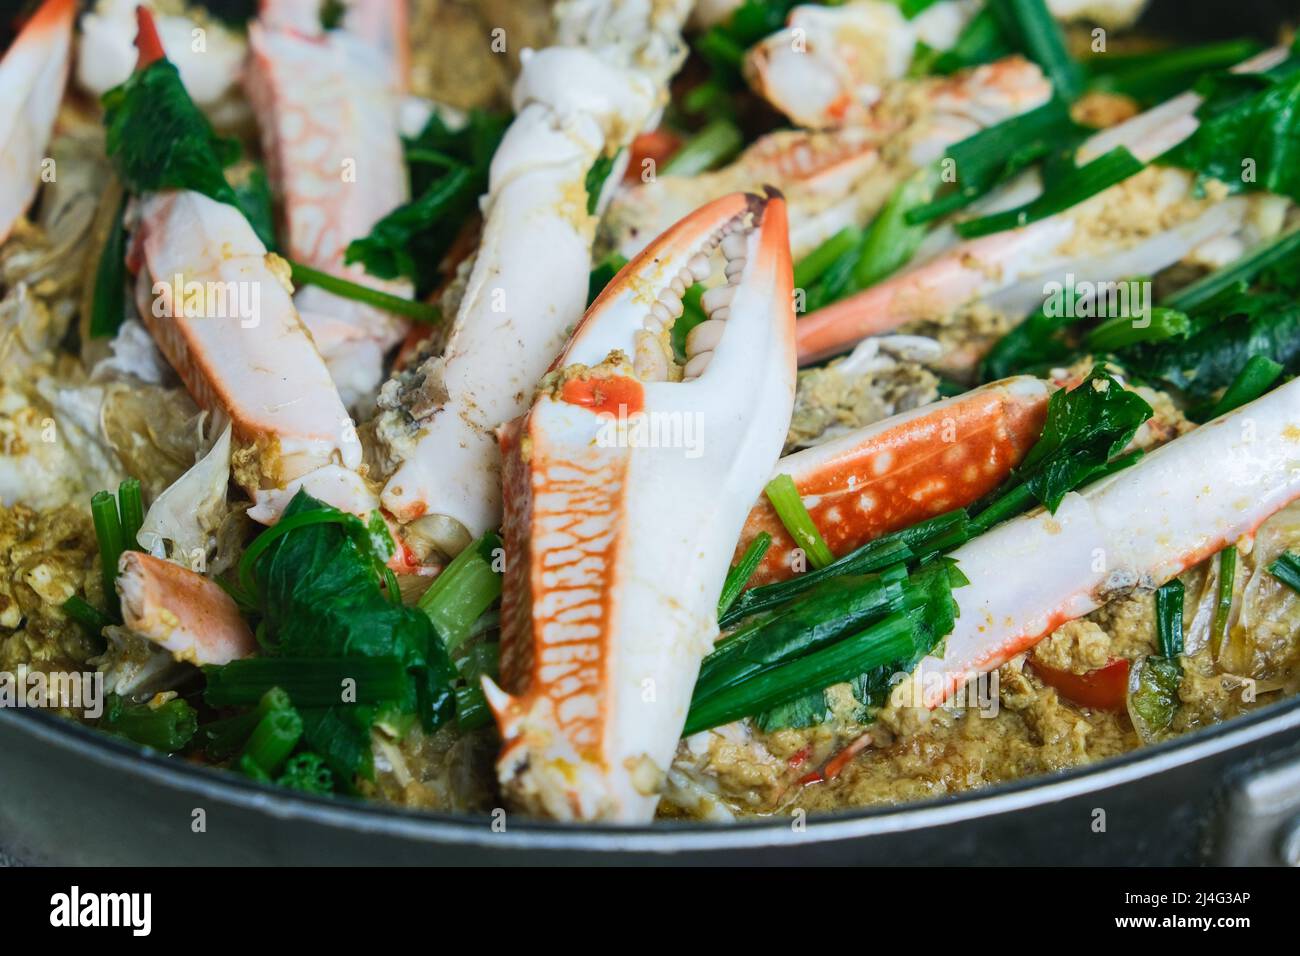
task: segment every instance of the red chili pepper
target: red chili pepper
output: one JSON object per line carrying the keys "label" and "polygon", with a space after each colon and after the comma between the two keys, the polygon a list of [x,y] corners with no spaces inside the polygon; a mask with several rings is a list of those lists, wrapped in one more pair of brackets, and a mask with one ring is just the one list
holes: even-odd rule
{"label": "red chili pepper", "polygon": [[137,72],[156,61],[165,58],[165,53],[152,13],[142,5],[136,8],[138,30],[135,44],[138,50]]}
{"label": "red chili pepper", "polygon": [[672,157],[680,147],[682,142],[681,138],[667,129],[662,127],[639,135],[630,144],[628,165],[624,175],[624,181],[635,182],[641,180],[644,170],[644,162],[647,158],[653,161],[656,168]]}
{"label": "red chili pepper", "polygon": [[1103,666],[1083,674],[1078,674],[1050,667],[1031,661],[1032,668],[1043,682],[1057,690],[1061,695],[1082,706],[1103,710],[1117,711],[1125,708],[1130,662],[1123,657],[1110,660]]}

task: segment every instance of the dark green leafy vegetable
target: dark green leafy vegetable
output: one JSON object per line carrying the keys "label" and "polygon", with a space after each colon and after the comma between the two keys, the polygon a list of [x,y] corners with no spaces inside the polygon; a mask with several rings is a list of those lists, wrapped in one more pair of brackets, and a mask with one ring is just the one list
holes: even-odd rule
{"label": "dark green leafy vegetable", "polygon": [[1278,363],[1263,355],[1254,355],[1246,363],[1220,399],[1211,409],[1205,417],[1208,421],[1214,419],[1254,400],[1264,394],[1274,383],[1282,373],[1283,367]]}
{"label": "dark green leafy vegetable", "polygon": [[235,196],[236,204],[266,248],[271,251],[277,250],[278,245],[275,233],[274,210],[269,181],[264,167],[259,164],[247,164],[239,175],[228,174]]}
{"label": "dark green leafy vegetable", "polygon": [[443,259],[480,195],[486,191],[489,164],[507,125],[507,117],[473,111],[464,128],[453,132],[435,113],[419,136],[404,143],[409,172],[411,199],[376,223],[368,236],[352,240],[345,255],[348,263],[361,263],[368,273],[382,279],[408,278],[415,283],[417,300],[427,297],[439,283]]}
{"label": "dark green leafy vegetable", "polygon": [[1211,645],[1213,653],[1217,659],[1224,639],[1227,635],[1229,619],[1233,596],[1237,562],[1237,550],[1234,543],[1219,553],[1219,575],[1214,614],[1211,627]]}
{"label": "dark green leafy vegetable", "polygon": [[1199,185],[1213,179],[1225,185],[1230,193],[1265,191],[1300,201],[1300,56],[1294,56],[1265,72],[1243,73],[1223,72],[1206,77],[1195,86],[1205,100],[1196,112],[1201,123],[1193,134],[1162,157],[1160,162],[1183,167],[1196,173]]}
{"label": "dark green leafy vegetable", "polygon": [[1183,619],[1185,595],[1185,588],[1182,582],[1175,577],[1156,591],[1156,617],[1158,644],[1162,657],[1171,660],[1177,659],[1183,652],[1184,645],[1183,634]]}
{"label": "dark green leafy vegetable", "polygon": [[171,188],[195,190],[215,200],[239,207],[238,196],[225,177],[224,168],[239,159],[240,151],[237,141],[218,137],[186,92],[175,65],[161,58],[137,70],[124,83],[103,94],[106,149],[127,189],[137,195]]}
{"label": "dark green leafy vegetable", "polygon": [[174,753],[183,749],[193,737],[197,728],[197,719],[194,709],[183,699],[175,698],[160,705],[128,703],[116,694],[110,694],[106,702],[104,713],[97,726],[101,729],[165,753]]}
{"label": "dark green leafy vegetable", "polygon": [[123,223],[127,200],[124,194],[118,208],[97,265],[88,334],[93,338],[110,337],[116,334],[128,313],[129,304],[126,298],[126,233]]}
{"label": "dark green leafy vegetable", "polygon": [[1296,592],[1300,594],[1300,558],[1291,551],[1285,551],[1267,566],[1267,570],[1273,576]]}
{"label": "dark green leafy vegetable", "polygon": [[988,7],[994,14],[1005,36],[1009,38],[1012,44],[1041,66],[1053,85],[1055,94],[1072,102],[1082,90],[1082,74],[1077,63],[1069,55],[1062,30],[1043,0],[989,0]]}
{"label": "dark green leafy vegetable", "polygon": [[1180,704],[1179,689],[1183,672],[1177,661],[1162,657],[1152,656],[1147,658],[1139,665],[1135,679],[1131,683],[1128,706],[1135,723],[1141,723],[1148,734],[1158,734],[1168,729],[1171,724]]}
{"label": "dark green leafy vegetable", "polygon": [[1127,148],[1119,146],[1079,167],[1075,167],[1055,185],[1047,184],[1042,195],[1021,207],[958,223],[955,230],[962,238],[970,239],[1023,226],[1059,213],[1074,206],[1141,171],[1145,167]]}
{"label": "dark green leafy vegetable", "polygon": [[1152,415],[1152,409],[1139,395],[1122,387],[1103,367],[1097,366],[1079,386],[1071,390],[1058,390],[1049,398],[1047,416],[1041,436],[1016,470],[1013,482],[1026,487],[1039,502],[1054,512],[1066,493],[1088,481],[1122,451],[1142,424]]}
{"label": "dark green leafy vegetable", "polygon": [[718,617],[723,617],[739,595],[762,561],[770,546],[772,539],[770,534],[764,531],[759,533],[750,543],[738,563],[730,569],[724,582],[718,605]]}

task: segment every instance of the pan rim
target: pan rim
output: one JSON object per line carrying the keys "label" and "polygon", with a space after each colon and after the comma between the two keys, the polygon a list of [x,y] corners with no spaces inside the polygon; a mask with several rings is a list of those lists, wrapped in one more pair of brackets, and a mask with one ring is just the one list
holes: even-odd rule
{"label": "pan rim", "polygon": [[632,853],[669,854],[679,852],[797,846],[952,825],[976,818],[995,816],[1115,787],[1292,730],[1300,741],[1300,697],[1276,702],[1222,724],[1203,728],[1175,739],[1065,771],[1020,779],[953,795],[899,805],[856,808],[809,816],[798,832],[786,817],[724,823],[665,821],[649,825],[581,825],[529,820],[494,830],[491,816],[430,812],[347,798],[332,798],[291,792],[215,768],[176,760],[49,713],[0,710],[0,727],[9,727],[106,768],[176,792],[192,794],[278,819],[406,840],[432,846],[451,844],[497,850],[580,850],[607,854]]}

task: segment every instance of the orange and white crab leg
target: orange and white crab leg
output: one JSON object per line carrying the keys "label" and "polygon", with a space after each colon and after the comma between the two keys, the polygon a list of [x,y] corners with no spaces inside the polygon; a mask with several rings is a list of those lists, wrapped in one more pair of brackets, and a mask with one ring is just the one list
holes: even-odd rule
{"label": "orange and white crab leg", "polygon": [[[843,555],[880,536],[974,502],[1000,486],[1040,436],[1050,388],[1039,378],[1021,376],[993,383],[949,399],[905,412],[825,443],[787,455],[778,462],[773,473],[791,476],[814,522],[835,555]],[[767,532],[774,540],[749,583],[759,585],[794,577],[797,546],[764,496],[752,509],[735,552],[737,560],[757,534]]]}
{"label": "orange and white crab leg", "polygon": [[925,657],[912,677],[911,689],[931,708],[973,677],[996,668],[1060,626],[1137,587],[1154,588],[1254,531],[1266,519],[1300,496],[1300,381],[1294,381],[1153,451],[1135,465],[1078,493],[1068,493],[1053,516],[1041,510],[1002,524],[951,553],[971,584],[954,592],[961,613],[940,657]]}
{"label": "orange and white crab leg", "polygon": [[[838,6],[800,5],[791,10],[786,27],[754,45],[745,56],[744,72],[752,88],[798,125],[813,129],[826,129],[869,122],[871,109],[889,85],[904,78],[919,43],[939,52],[951,48],[980,5],[952,0],[933,3],[911,20],[904,16],[898,4],[887,0],[855,0]],[[1128,25],[1140,14],[1146,0],[1049,0],[1048,7],[1061,20],[1087,19],[1109,27]]]}
{"label": "orange and white crab leg", "polygon": [[[1193,174],[1173,167],[1151,166],[1070,209],[1022,227],[935,249],[954,238],[942,230],[922,247],[921,262],[898,275],[804,317],[798,327],[801,365],[813,363],[842,352],[868,336],[882,334],[912,321],[944,318],[978,300],[1012,314],[1024,315],[1041,302],[1049,283],[1066,283],[1071,275],[1090,282],[1115,281],[1134,275],[1150,275],[1181,260],[1209,242],[1246,233],[1254,228],[1254,210],[1277,199],[1264,195],[1195,198]],[[1084,162],[1103,149],[1126,146],[1138,159],[1148,163],[1185,139],[1196,129],[1196,96],[1185,96],[1095,135],[1079,149]],[[1041,189],[1032,173],[984,200],[984,212],[1029,201]],[[1132,229],[1116,229],[1114,223],[1136,223],[1130,213],[1138,204],[1151,211]],[[1277,55],[1273,52],[1250,61],[1251,69],[1261,69]],[[1148,228],[1154,214],[1162,228]]]}
{"label": "orange and white crab leg", "polygon": [[[263,0],[261,17],[249,29],[250,52],[245,88],[258,117],[271,181],[282,211],[288,256],[311,267],[408,298],[413,290],[405,280],[384,281],[368,276],[361,266],[343,264],[348,243],[368,234],[377,221],[409,198],[398,124],[398,107],[381,54],[369,44],[343,30],[315,31],[300,32],[295,2]],[[308,286],[297,293],[296,304],[349,407],[371,396],[382,380],[385,353],[404,338],[408,323],[396,315]]]}
{"label": "orange and white crab leg", "polygon": [[571,0],[556,8],[560,44],[526,56],[513,93],[516,115],[492,161],[482,240],[444,352],[384,388],[379,405],[389,413],[379,424],[389,457],[398,464],[383,490],[383,505],[403,523],[432,513],[450,517],[476,536],[500,521],[500,460],[493,429],[525,411],[529,396],[585,307],[596,216],[589,214],[585,179],[599,156],[614,156],[642,129],[653,126],[667,98],[666,84],[685,52],[679,33],[690,3],[625,0],[616,4]]}
{"label": "orange and white crab leg", "polygon": [[[530,411],[503,432],[508,563],[502,599],[502,689],[484,682],[504,740],[497,769],[508,800],[531,813],[566,820],[650,821],[683,725],[700,662],[717,635],[716,602],[736,539],[753,500],[779,454],[794,395],[792,280],[783,201],[735,194],[707,205],[670,230],[627,266],[594,304],[542,386]],[[678,378],[666,342],[684,281],[709,269],[708,257],[719,247],[727,263],[729,303],[713,309],[710,348],[697,350]],[[697,423],[698,444],[677,448],[638,439],[643,426],[687,419]]]}
{"label": "orange and white crab leg", "polygon": [[173,562],[136,551],[125,551],[120,558],[116,586],[126,627],[168,651],[177,659],[196,665],[222,665],[254,654],[258,648],[255,639],[233,599],[214,581]]}
{"label": "orange and white crab leg", "polygon": [[1038,66],[1020,56],[1012,56],[947,77],[908,81],[910,94],[875,105],[865,123],[824,131],[779,131],[760,138],[734,162],[716,171],[693,176],[659,175],[618,192],[602,223],[602,231],[623,256],[630,258],[671,223],[703,203],[733,191],[756,190],[770,183],[783,191],[790,208],[792,254],[797,260],[845,226],[865,224],[875,215],[898,183],[943,155],[949,146],[987,127],[1040,106],[1050,98],[1051,87]]}
{"label": "orange and white crab leg", "polygon": [[43,162],[68,75],[76,0],[46,0],[23,27],[0,61],[0,243],[7,238],[14,225],[30,206],[41,181]]}

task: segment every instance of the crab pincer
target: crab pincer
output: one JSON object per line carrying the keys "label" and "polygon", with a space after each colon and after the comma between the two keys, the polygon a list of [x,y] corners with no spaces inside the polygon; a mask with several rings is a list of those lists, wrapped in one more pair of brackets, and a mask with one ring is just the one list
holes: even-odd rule
{"label": "crab pincer", "polygon": [[68,75],[76,6],[75,0],[45,0],[26,24],[0,60],[0,242],[4,241],[15,223],[31,204],[41,180],[41,163],[54,126]]}
{"label": "crab pincer", "polygon": [[1135,465],[1080,491],[1067,494],[1053,515],[1039,510],[1004,523],[951,553],[970,584],[954,592],[961,612],[941,654],[923,658],[908,684],[920,703],[934,708],[970,679],[996,668],[1061,626],[1136,588],[1152,589],[1237,541],[1300,496],[1300,381],[1293,381],[1157,449]]}
{"label": "crab pincer", "polygon": [[[497,770],[509,800],[531,813],[566,820],[649,821],[685,719],[698,667],[717,635],[716,601],[744,518],[778,457],[793,404],[795,368],[791,270],[785,202],[779,197],[737,193],[707,204],[670,229],[625,267],[594,303],[540,387],[530,410],[502,431],[507,562],[502,608],[501,685],[484,682],[504,740]],[[676,363],[667,338],[686,286],[711,274],[710,257],[720,250],[727,282],[704,296],[709,328],[689,344],[686,366]],[[698,442],[662,441],[689,428]]]}

